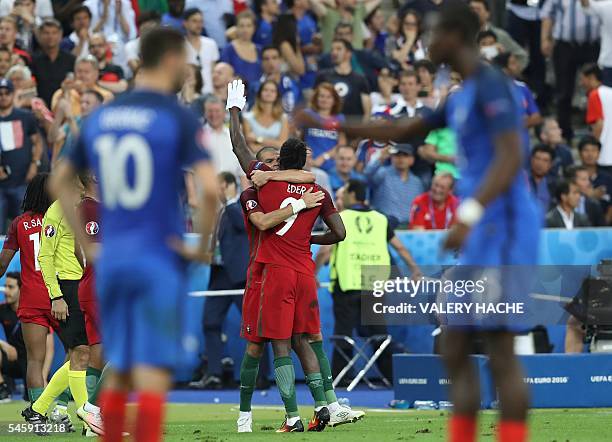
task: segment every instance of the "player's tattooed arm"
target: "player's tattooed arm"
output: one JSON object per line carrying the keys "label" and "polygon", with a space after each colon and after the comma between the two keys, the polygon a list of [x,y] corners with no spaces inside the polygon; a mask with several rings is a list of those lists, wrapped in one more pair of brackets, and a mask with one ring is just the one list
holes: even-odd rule
{"label": "player's tattooed arm", "polygon": [[229,110],[230,116],[230,126],[229,124],[230,135],[233,151],[237,158],[243,171],[247,173],[251,162],[255,160],[255,156],[250,149],[241,128],[240,117],[239,115],[240,111],[237,107],[233,107]]}
{"label": "player's tattooed arm", "polygon": [[284,181],[292,183],[302,184],[315,183],[315,177],[313,173],[308,171],[302,170],[267,171],[255,170],[250,177],[255,187],[260,188],[264,186],[269,181]]}
{"label": "player's tattooed arm", "polygon": [[273,228],[285,221],[292,216],[297,214],[302,210],[313,208],[321,205],[320,201],[324,199],[325,195],[323,191],[312,192],[312,188],[307,190],[297,204],[284,207],[268,213],[261,212],[261,211],[249,213],[249,221],[255,225],[259,231],[264,231]]}
{"label": "player's tattooed arm", "polygon": [[319,235],[311,235],[311,244],[328,245],[335,244],[344,240],[346,236],[346,232],[344,224],[340,215],[336,211],[323,220],[329,229],[326,233]]}

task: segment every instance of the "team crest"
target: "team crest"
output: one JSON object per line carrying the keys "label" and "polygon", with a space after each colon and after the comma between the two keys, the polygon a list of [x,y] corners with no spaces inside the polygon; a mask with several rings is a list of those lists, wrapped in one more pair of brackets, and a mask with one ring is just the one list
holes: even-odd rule
{"label": "team crest", "polygon": [[252,210],[253,209],[257,206],[257,202],[254,200],[248,200],[246,204],[247,211],[248,210]]}
{"label": "team crest", "polygon": [[86,228],[85,229],[87,234],[91,236],[95,235],[97,234],[99,230],[99,226],[97,222],[93,221],[91,221],[86,224]]}
{"label": "team crest", "polygon": [[49,225],[45,227],[44,232],[44,233],[47,238],[51,238],[56,234],[54,226],[50,225]]}

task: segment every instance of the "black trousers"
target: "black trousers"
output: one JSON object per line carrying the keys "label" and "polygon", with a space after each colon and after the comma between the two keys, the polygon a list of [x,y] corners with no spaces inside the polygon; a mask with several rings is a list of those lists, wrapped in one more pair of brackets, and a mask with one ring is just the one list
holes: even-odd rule
{"label": "black trousers", "polygon": [[[357,330],[357,334],[362,337],[369,337],[373,335],[387,334],[387,327],[384,325],[361,325],[361,298],[362,296],[360,291],[352,291],[342,292],[337,283],[332,294],[334,318],[335,319],[334,332],[335,335],[341,335],[352,336],[354,330]],[[334,379],[346,364],[345,360],[337,349],[340,348],[349,356],[353,354],[351,346],[340,341],[336,342],[337,348],[334,348],[332,359],[332,371]],[[377,366],[385,377],[392,381],[392,353],[388,346],[377,361]]]}
{"label": "black trousers", "polygon": [[570,142],[573,137],[573,132],[571,123],[572,105],[572,101],[575,91],[576,77],[579,70],[582,66],[588,63],[593,63],[597,60],[600,48],[599,43],[592,43],[578,44],[561,41],[556,41],[553,53],[553,61],[556,83],[555,91],[557,103],[557,118],[565,138]]}

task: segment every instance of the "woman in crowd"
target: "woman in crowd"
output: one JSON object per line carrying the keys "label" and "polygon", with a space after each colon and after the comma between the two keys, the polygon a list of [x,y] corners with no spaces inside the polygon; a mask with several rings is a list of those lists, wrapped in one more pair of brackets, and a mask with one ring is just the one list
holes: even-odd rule
{"label": "woman in crowd", "polygon": [[422,59],[415,63],[414,68],[418,76],[420,88],[419,96],[427,107],[434,109],[436,108],[440,101],[440,90],[435,85],[435,81],[436,67],[432,62],[426,59]]}
{"label": "woman in crowd", "polygon": [[369,35],[364,44],[366,49],[374,51],[379,55],[385,57],[385,48],[387,37],[389,35],[385,28],[385,16],[380,7],[377,7],[366,17],[365,22]]}
{"label": "woman in crowd", "polygon": [[256,17],[251,11],[247,10],[239,14],[236,19],[236,38],[230,43],[226,45],[221,54],[220,60],[225,62],[233,66],[236,76],[240,77],[248,84],[255,84],[262,75],[260,53],[260,48],[252,42],[256,27]]}
{"label": "woman in crowd", "polygon": [[426,49],[421,38],[422,31],[421,26],[421,19],[418,13],[413,10],[408,10],[400,17],[398,33],[394,36],[389,36],[386,41],[386,48],[385,52],[388,59],[399,68],[403,70],[409,70],[411,66],[417,61],[426,57]]}
{"label": "woman in crowd", "polygon": [[310,108],[306,111],[317,118],[325,122],[329,129],[324,129],[308,128],[304,130],[303,137],[307,145],[312,149],[313,163],[314,166],[327,170],[332,168],[334,164],[333,158],[338,145],[347,145],[346,138],[344,134],[332,128],[339,123],[344,122],[344,115],[340,113],[342,106],[342,102],[340,97],[331,83],[323,82],[318,85],[315,89],[310,103]]}
{"label": "woman in crowd", "polygon": [[255,153],[265,146],[270,146],[279,148],[289,135],[289,123],[287,115],[284,114],[281,101],[281,98],[277,84],[274,81],[268,80],[262,83],[258,90],[254,106],[251,111],[244,114],[244,128],[245,136],[250,147]]}
{"label": "woman in crowd", "polygon": [[186,77],[182,88],[179,94],[179,98],[181,102],[187,105],[193,105],[197,103],[202,96],[203,80],[201,70],[199,66],[192,64],[188,64],[188,68]]}
{"label": "woman in crowd", "polygon": [[299,41],[296,18],[291,14],[283,14],[278,19],[273,28],[272,44],[278,49],[286,65],[283,70],[295,76],[302,76],[305,72],[305,67],[304,58],[301,52]]}

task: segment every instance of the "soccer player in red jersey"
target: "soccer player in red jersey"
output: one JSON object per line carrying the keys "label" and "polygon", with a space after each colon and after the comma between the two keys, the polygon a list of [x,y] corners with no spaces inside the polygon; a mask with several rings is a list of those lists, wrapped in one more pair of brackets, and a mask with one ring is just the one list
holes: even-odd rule
{"label": "soccer player in red jersey", "polygon": [[35,176],[28,185],[22,206],[23,214],[14,219],[10,227],[0,255],[0,277],[4,275],[9,264],[17,251],[21,252],[20,257],[22,284],[20,301],[17,314],[21,324],[27,352],[27,371],[26,380],[29,398],[32,403],[37,400],[44,388],[43,369],[46,353],[48,335],[51,328],[58,330],[59,325],[57,321],[51,314],[51,307],[48,292],[41,275],[37,257],[40,244],[40,234],[43,216],[52,202],[46,190],[48,174],[42,173]]}

